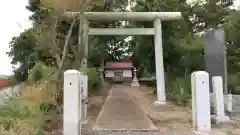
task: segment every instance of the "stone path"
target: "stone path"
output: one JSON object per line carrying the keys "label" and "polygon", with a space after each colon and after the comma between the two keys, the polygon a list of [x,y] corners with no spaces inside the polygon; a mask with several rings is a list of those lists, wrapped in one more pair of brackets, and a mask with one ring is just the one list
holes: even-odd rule
{"label": "stone path", "polygon": [[124,130],[137,131],[141,131],[158,130],[149,118],[138,106],[133,100],[125,91],[128,90],[129,86],[125,85],[114,85],[110,91],[109,95],[105,103],[102,108],[101,112],[100,112],[95,125],[93,128],[93,131],[103,130],[114,131]]}

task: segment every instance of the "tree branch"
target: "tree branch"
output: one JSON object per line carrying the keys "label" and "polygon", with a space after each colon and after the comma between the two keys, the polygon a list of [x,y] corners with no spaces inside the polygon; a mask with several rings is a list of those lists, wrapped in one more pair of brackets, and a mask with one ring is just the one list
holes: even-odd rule
{"label": "tree branch", "polygon": [[67,49],[68,51],[67,47],[68,49],[68,44],[71,37],[74,26],[76,22],[75,16],[73,20],[73,21],[66,37],[66,38],[65,42],[62,56],[59,66],[59,71],[61,71],[62,70],[64,61],[67,54]]}

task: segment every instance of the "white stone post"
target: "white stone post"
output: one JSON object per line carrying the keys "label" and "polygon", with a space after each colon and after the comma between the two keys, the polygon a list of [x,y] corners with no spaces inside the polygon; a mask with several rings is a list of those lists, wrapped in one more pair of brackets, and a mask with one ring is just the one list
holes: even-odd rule
{"label": "white stone post", "polygon": [[209,81],[209,75],[207,72],[203,71],[198,71],[193,73],[192,72],[191,79],[192,97],[192,111],[193,127],[197,129],[198,131],[209,132],[211,131],[211,127],[210,108],[210,100]]}
{"label": "white stone post", "polygon": [[232,112],[232,107],[233,103],[231,102],[233,102],[233,98],[232,94],[228,94],[227,105],[227,110],[230,112]]}
{"label": "white stone post", "polygon": [[140,87],[139,82],[137,78],[137,73],[136,75],[137,69],[135,67],[133,71],[134,73],[133,72],[134,75],[131,86],[135,87],[139,87],[139,85]]}
{"label": "white stone post", "polygon": [[64,103],[63,114],[64,112],[63,121],[63,134],[66,135],[81,135],[81,126],[80,122],[81,118],[80,109],[81,111],[80,98],[80,80],[79,82],[80,76],[80,72],[76,70],[66,70],[68,71],[64,72]]}
{"label": "white stone post", "polygon": [[162,33],[161,22],[160,18],[157,18],[154,22],[155,36],[154,34],[155,51],[155,59],[156,73],[157,91],[157,102],[156,100],[154,104],[157,105],[165,104],[166,102],[165,88],[164,71],[163,56],[162,39]]}
{"label": "white stone post", "polygon": [[104,72],[103,74],[104,70],[101,68],[99,69],[100,75],[101,83],[104,84]]}
{"label": "white stone post", "polygon": [[196,72],[193,72],[191,75],[191,85],[192,99],[192,120],[193,128],[196,129],[197,128],[196,113],[197,113],[196,110],[196,82],[195,84],[196,80],[196,76],[195,78],[196,74]]}
{"label": "white stone post", "polygon": [[221,76],[215,76],[213,77],[212,78],[213,91],[214,99],[214,108],[216,111],[216,121],[219,122],[225,122],[230,120],[230,118],[229,117],[225,115],[224,104],[223,86],[223,80]]}
{"label": "white stone post", "polygon": [[80,78],[81,82],[80,80],[81,84],[81,104],[82,106],[81,115],[82,113],[81,118],[81,124],[87,124],[87,110],[88,98],[87,100],[88,96],[88,77],[85,75],[81,75],[81,80]]}

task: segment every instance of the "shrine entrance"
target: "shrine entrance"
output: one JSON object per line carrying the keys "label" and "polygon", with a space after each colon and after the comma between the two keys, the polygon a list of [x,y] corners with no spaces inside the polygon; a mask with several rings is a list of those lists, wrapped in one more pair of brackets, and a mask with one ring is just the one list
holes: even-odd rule
{"label": "shrine entrance", "polygon": [[[161,22],[163,21],[167,21],[180,20],[182,17],[180,12],[84,12],[82,15],[78,12],[66,12],[64,15],[67,17],[73,17],[79,15],[81,19],[79,24],[82,24],[83,30],[82,39],[85,41],[83,41],[85,48],[85,55],[87,58],[88,50],[88,35],[96,35],[94,36],[101,35],[114,35],[118,36],[125,35],[123,36],[146,35],[154,35],[155,53],[156,72],[157,96],[157,100],[154,104],[165,104],[166,102],[165,86],[164,69],[163,55],[162,42],[162,28]],[[88,20],[99,21],[153,21],[154,23],[154,28],[89,28],[89,24]],[[85,58],[85,62],[86,64],[86,60]]]}
{"label": "shrine entrance", "polygon": [[[120,36],[122,35],[127,36],[152,35],[154,36],[155,52],[156,79],[157,89],[157,101],[154,102],[155,105],[164,104],[166,103],[165,85],[162,40],[162,21],[169,21],[178,20],[182,18],[180,12],[85,12],[82,14],[75,12],[66,12],[64,15],[68,17],[74,17],[79,16],[80,22],[79,41],[81,40],[85,47],[83,64],[87,67],[88,44],[88,36],[91,35],[99,36],[102,35],[116,35]],[[123,126],[135,128],[148,129],[152,129],[152,123],[150,119],[145,114],[134,102],[126,93],[118,89],[122,89],[124,88],[113,87],[99,115],[95,126],[99,128],[100,127],[116,129],[114,128]],[[80,72],[76,70],[69,70],[64,73],[64,133],[66,134],[79,135],[79,130],[82,124],[81,121],[87,118],[87,76],[85,75],[82,76]],[[103,21],[153,21],[155,27],[151,28],[89,28],[89,24],[88,20]],[[115,79],[121,80],[120,72]],[[85,90],[80,91],[80,86],[84,86]],[[80,80],[84,81],[83,85],[79,84]],[[138,114],[132,113],[125,113],[128,112],[135,112]],[[84,110],[82,113],[82,108]],[[116,112],[112,111],[115,110]]]}
{"label": "shrine entrance", "polygon": [[123,71],[121,70],[117,70],[119,71],[114,71],[114,82],[118,82],[116,83],[121,82],[123,81]]}

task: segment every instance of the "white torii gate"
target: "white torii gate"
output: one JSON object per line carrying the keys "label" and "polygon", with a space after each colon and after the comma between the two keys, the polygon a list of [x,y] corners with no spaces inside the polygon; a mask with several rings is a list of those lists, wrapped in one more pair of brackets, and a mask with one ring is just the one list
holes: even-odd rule
{"label": "white torii gate", "polygon": [[[143,35],[154,35],[155,51],[156,74],[157,88],[157,100],[154,105],[164,104],[166,103],[165,84],[164,72],[164,68],[162,42],[162,34],[161,21],[167,21],[180,20],[182,17],[180,12],[84,12],[83,17],[84,15],[84,31],[82,37],[83,35],[85,39],[85,46],[88,46],[88,35]],[[154,28],[91,28],[87,27],[89,26],[88,20],[103,21],[110,21],[108,20],[115,21],[154,21]],[[80,13],[76,12],[67,12],[66,11],[65,16],[70,17],[72,17],[76,15],[80,15]],[[87,48],[89,47],[86,47],[85,52],[87,55]]]}

